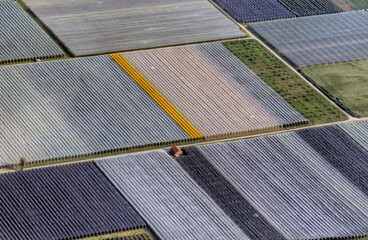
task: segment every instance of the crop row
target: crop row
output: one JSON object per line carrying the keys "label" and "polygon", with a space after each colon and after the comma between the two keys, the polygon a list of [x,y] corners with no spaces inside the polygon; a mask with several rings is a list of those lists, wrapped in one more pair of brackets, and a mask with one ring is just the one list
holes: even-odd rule
{"label": "crop row", "polygon": [[19,7],[15,1],[11,0],[0,1],[0,17],[1,25],[0,40],[1,44],[0,59],[0,63],[10,63],[20,61],[33,60],[39,58],[52,58],[64,56],[64,54],[47,35],[46,33],[42,31],[32,19]]}
{"label": "crop row", "polygon": [[266,1],[262,0],[212,0],[238,22],[251,22],[271,20],[275,19],[295,17],[296,15],[290,11],[277,0],[270,0]]}
{"label": "crop row", "polygon": [[[298,132],[298,135],[322,156],[343,175],[353,183],[361,190],[368,195],[368,152],[363,148],[340,128],[337,126],[331,126],[327,127],[302,131]],[[363,135],[367,135],[366,131]]]}
{"label": "crop row", "polygon": [[29,162],[98,153],[120,149],[126,149],[189,140],[190,138],[183,130],[153,99],[109,56],[100,56],[80,59],[66,60],[11,66],[0,68],[1,86],[3,93],[0,97],[0,117],[2,124],[2,130],[0,146],[0,165],[16,164],[22,156]]}
{"label": "crop row", "polygon": [[211,138],[257,132],[302,124],[308,121],[294,109],[270,87],[220,43],[191,46],[123,53],[124,57],[187,119],[206,138]]}
{"label": "crop row", "polygon": [[165,239],[220,239],[249,239],[236,225],[217,205],[185,172],[177,163],[164,152],[151,152],[147,153],[131,155],[97,161],[97,164],[100,168],[125,197],[128,201],[132,203],[136,209],[160,238]]}
{"label": "crop row", "polygon": [[286,239],[280,234],[274,228],[247,200],[210,162],[206,159],[196,147],[189,147],[185,149],[185,156],[177,158],[177,160],[181,166],[197,183],[200,187],[206,191],[208,195],[210,195],[221,208],[243,231],[248,236],[252,239]]}
{"label": "crop row", "polygon": [[249,24],[252,29],[298,67],[302,67],[321,64],[356,60],[367,59],[368,55],[366,50],[368,47],[368,29],[365,27],[368,20],[368,13],[360,10],[355,12],[348,12],[299,18],[280,20],[269,22]]}
{"label": "crop row", "polygon": [[40,1],[24,0],[25,4],[36,14],[70,51],[74,56],[80,56],[115,52],[136,49],[144,49],[162,46],[177,45],[189,43],[243,37],[244,35],[236,25],[222,14],[206,0],[168,0],[164,1],[160,0],[153,1],[149,0],[132,1],[118,0],[101,2],[86,0],[67,2],[63,0]]}
{"label": "crop row", "polygon": [[306,1],[294,0],[278,0],[283,4],[290,10],[298,16],[305,16],[316,15],[333,13],[342,12],[342,9],[341,9],[330,0],[310,0]]}
{"label": "crop row", "polygon": [[145,223],[127,202],[92,162],[26,171],[0,175],[0,195],[1,201],[0,223],[0,235],[2,239],[17,240],[25,239],[29,240],[50,239],[74,239],[78,237],[84,237],[114,231],[121,231],[144,227]]}
{"label": "crop row", "polygon": [[[202,155],[219,171],[228,179],[253,207],[259,211],[280,233],[288,239],[316,239],[334,237],[360,236],[368,233],[368,197],[342,174],[330,164],[328,160],[299,136],[304,134],[302,130],[298,133],[289,133],[241,141],[202,146],[198,148]],[[318,143],[319,135],[311,136]]]}
{"label": "crop row", "polygon": [[363,147],[367,150],[368,150],[368,120],[364,121],[359,121],[352,123],[340,124],[339,127],[341,128],[347,133]]}
{"label": "crop row", "polygon": [[144,233],[138,233],[140,234],[136,234],[128,236],[120,237],[106,238],[106,239],[104,238],[103,240],[152,240],[152,238],[148,235],[150,234]]}

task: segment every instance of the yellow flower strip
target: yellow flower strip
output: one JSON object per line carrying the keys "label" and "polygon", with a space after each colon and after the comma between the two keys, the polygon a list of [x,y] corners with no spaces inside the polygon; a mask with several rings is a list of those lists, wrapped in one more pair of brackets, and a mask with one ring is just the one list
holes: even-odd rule
{"label": "yellow flower strip", "polygon": [[178,125],[193,139],[203,138],[203,135],[196,129],[194,127],[169,101],[164,98],[164,96],[155,89],[129,62],[121,53],[110,54],[111,58],[116,61],[117,64],[129,74],[131,78],[135,80],[150,96]]}

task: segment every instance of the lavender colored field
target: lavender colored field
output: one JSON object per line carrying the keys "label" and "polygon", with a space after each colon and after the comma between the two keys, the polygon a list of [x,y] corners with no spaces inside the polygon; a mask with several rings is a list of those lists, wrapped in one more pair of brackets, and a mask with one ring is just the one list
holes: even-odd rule
{"label": "lavender colored field", "polygon": [[64,54],[47,35],[17,4],[15,1],[9,0],[0,0],[0,27],[1,31],[0,36],[0,63],[11,63],[19,61],[34,60],[38,58],[51,58],[64,56]]}
{"label": "lavender colored field", "polygon": [[243,240],[249,239],[223,211],[219,207],[185,172],[169,155],[162,151],[158,151],[131,155],[96,161],[97,164],[110,180],[141,215],[157,235],[162,239],[190,240],[205,239],[224,240],[222,239]]}
{"label": "lavender colored field", "polygon": [[302,67],[330,63],[368,59],[368,30],[367,25],[368,17],[368,13],[363,11],[358,11],[354,12],[348,12],[291,19],[280,20],[268,22],[251,24],[248,26],[275,48],[296,66]]}
{"label": "lavender colored field", "polygon": [[229,19],[222,14],[206,0],[142,0],[138,1],[118,0],[103,1],[97,0],[50,0],[46,1],[32,0],[23,1],[59,39],[74,56],[80,56],[115,52],[127,50],[152,48],[161,46],[176,45],[197,42],[244,37],[244,33]]}
{"label": "lavender colored field", "polygon": [[182,113],[205,138],[212,138],[238,135],[276,129],[303,124],[309,121],[293,108],[268,85],[220,43],[212,43],[189,46],[123,53],[124,57],[171,103]]}
{"label": "lavender colored field", "polygon": [[216,0],[212,0],[232,17],[239,22],[243,23],[248,22],[252,22],[270,20],[284,18],[296,17],[296,15],[289,10],[282,4],[277,0]]}
{"label": "lavender colored field", "polygon": [[138,147],[158,145],[164,143],[171,143],[191,139],[188,135],[117,63],[108,56],[94,57],[1,67],[0,72],[0,87],[4,93],[0,97],[0,121],[2,122],[0,138],[0,165],[10,165],[18,163],[22,156],[29,162],[52,159],[57,159]]}
{"label": "lavender colored field", "polygon": [[[328,143],[317,140],[322,136],[312,131],[310,137],[311,141],[305,141],[303,136],[309,132],[305,131],[295,132],[241,141],[202,146],[198,147],[200,154],[206,158],[237,190],[275,229],[287,239],[305,239],[338,238],[368,235],[368,196],[361,191],[359,186],[349,178],[331,165],[331,161],[338,161],[337,156],[329,158],[321,151],[331,145],[337,147],[340,142],[335,140],[332,135]],[[343,147],[350,147],[350,153],[355,155],[346,155],[345,159],[360,161],[356,154],[363,149],[348,143],[341,143],[341,151],[349,150]],[[359,172],[352,171],[352,175],[365,176]],[[352,170],[354,166],[345,168]],[[313,141],[316,145],[310,145]]]}
{"label": "lavender colored field", "polygon": [[0,229],[1,239],[13,240],[68,239],[74,239],[78,237],[84,237],[102,233],[145,227],[145,223],[142,219],[99,170],[91,163],[83,163],[56,167],[52,167],[0,175],[0,196],[1,200]]}

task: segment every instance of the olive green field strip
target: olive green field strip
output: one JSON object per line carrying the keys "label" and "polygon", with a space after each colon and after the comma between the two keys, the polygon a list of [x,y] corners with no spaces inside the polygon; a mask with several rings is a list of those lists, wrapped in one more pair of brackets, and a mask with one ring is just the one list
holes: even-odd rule
{"label": "olive green field strip", "polygon": [[351,123],[341,124],[338,126],[341,128],[351,137],[355,140],[363,147],[368,150],[368,120],[364,120],[366,121],[359,121]]}
{"label": "olive green field strip", "polygon": [[126,60],[138,70],[143,77],[159,92],[207,139],[232,136],[258,132],[268,130],[275,130],[280,128],[300,125],[309,122],[260,78],[220,43],[204,44],[122,53]]}
{"label": "olive green field strip", "polygon": [[9,0],[1,0],[0,5],[0,64],[14,63],[17,62],[30,60],[61,57],[65,55],[63,52],[50,38],[23,10],[15,1]]}
{"label": "olive green field strip", "polygon": [[245,35],[236,24],[225,16],[206,0],[158,0],[154,1],[148,0],[133,1],[129,0],[113,0],[109,1],[91,0],[51,0],[47,1],[31,0],[24,0],[24,2],[37,16],[58,38],[74,56],[82,56],[138,49],[144,49],[165,46],[234,38],[245,37]]}
{"label": "olive green field strip", "polygon": [[352,12],[346,12],[288,19],[249,24],[250,29],[254,31],[273,47],[282,54],[295,65],[298,67],[303,67],[331,63],[368,59],[368,13],[364,11],[356,11]]}
{"label": "olive green field strip", "polygon": [[35,63],[0,67],[0,124],[0,166],[19,163],[21,157],[31,162],[82,156],[99,153],[107,153],[112,151],[155,146],[165,143],[174,143],[190,140],[189,135],[128,75],[109,55],[103,56]]}
{"label": "olive green field strip", "polygon": [[165,151],[153,151],[151,152],[124,156],[96,161],[97,166],[101,169],[114,185],[132,205],[135,209],[158,236],[161,240],[189,240],[206,239],[221,240],[225,239],[240,240],[245,240],[249,239],[236,225],[220,208],[190,177]]}
{"label": "olive green field strip", "polygon": [[[351,181],[367,174],[362,172],[352,172],[344,173],[343,170],[358,168],[358,166],[349,166],[349,157],[358,162],[367,159],[368,152],[357,144],[353,145],[345,144],[352,140],[347,137],[348,142],[340,142],[341,138],[334,140],[334,134],[344,133],[338,126],[311,129],[240,141],[208,145],[197,147],[199,153],[223,175],[259,214],[283,236],[287,239],[339,239],[351,237],[366,236],[368,232],[368,197],[360,188],[364,183]],[[351,153],[360,154],[360,159],[354,159],[359,155],[341,157],[333,152],[331,146],[350,148],[339,151],[347,150]],[[319,141],[324,134],[329,136],[329,142]],[[346,162],[336,169],[334,161]],[[208,179],[208,181],[218,181],[215,179]],[[365,180],[365,188],[368,187]]]}

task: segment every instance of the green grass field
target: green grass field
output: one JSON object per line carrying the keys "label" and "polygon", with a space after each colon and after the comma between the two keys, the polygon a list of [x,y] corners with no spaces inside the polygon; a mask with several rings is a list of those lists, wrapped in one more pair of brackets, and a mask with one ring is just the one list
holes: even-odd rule
{"label": "green grass field", "polygon": [[311,79],[321,90],[326,92],[336,103],[356,117],[364,117],[368,116],[368,60],[352,62],[332,64],[326,65],[303,68],[302,70],[307,77]]}
{"label": "green grass field", "polygon": [[368,0],[350,0],[351,3],[355,6],[361,9],[368,9]]}
{"label": "green grass field", "polygon": [[310,120],[311,124],[318,124],[346,120],[347,116],[320,94],[303,79],[258,42],[258,41],[249,39],[251,40],[245,40],[226,42],[222,43],[260,77],[283,97],[298,111]]}

